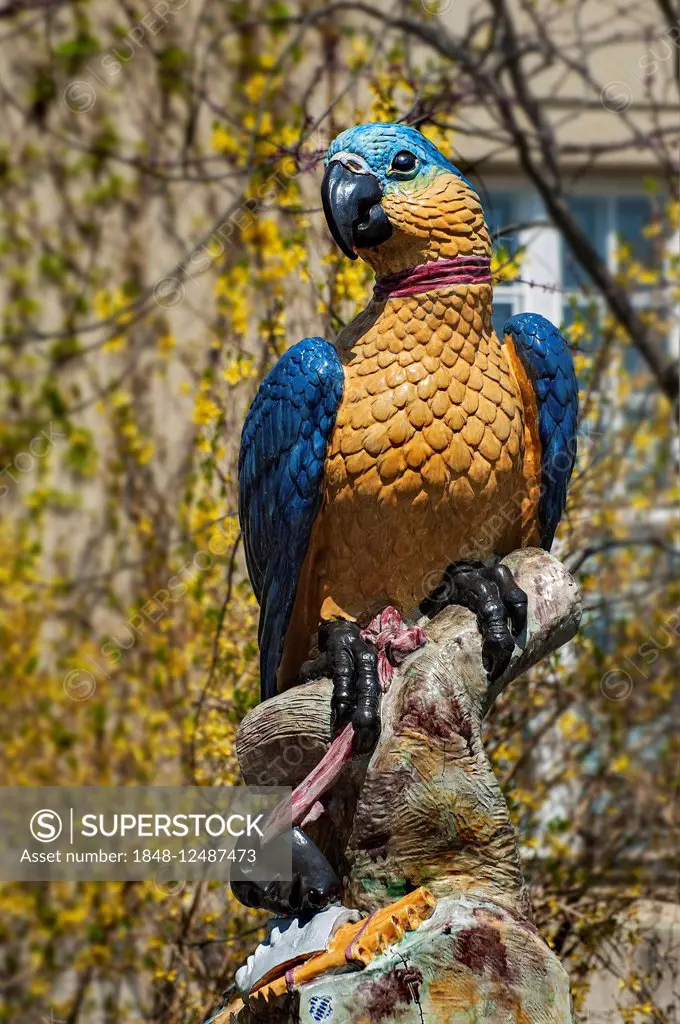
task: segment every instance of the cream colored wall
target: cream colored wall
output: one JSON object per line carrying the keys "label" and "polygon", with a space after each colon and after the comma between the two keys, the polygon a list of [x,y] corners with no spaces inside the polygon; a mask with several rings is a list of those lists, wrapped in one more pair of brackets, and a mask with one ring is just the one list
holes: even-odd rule
{"label": "cream colored wall", "polygon": [[[520,0],[513,0],[518,33],[525,44],[535,40],[540,51],[539,29],[556,44],[556,56],[550,67],[540,67],[542,56],[526,57],[524,65],[531,74],[531,91],[541,102],[541,107],[555,133],[558,148],[564,148],[563,157],[573,163],[581,162],[584,148],[593,147],[591,174],[615,168],[619,173],[639,173],[655,164],[654,152],[640,141],[655,127],[680,129],[677,86],[673,79],[677,51],[680,44],[680,9],[675,26],[667,27],[655,0],[621,3],[611,0],[581,0],[558,4],[541,0],[530,6],[536,13],[535,23],[524,11]],[[477,133],[477,138],[460,135],[460,149],[470,161],[483,158],[491,147],[479,137],[479,132],[498,130],[487,108],[477,107],[464,113],[463,123]],[[442,22],[456,36],[480,18],[480,5],[471,0],[441,0]],[[517,164],[514,153],[508,148],[495,153],[490,163],[510,168]],[[586,81],[577,69],[585,64],[590,75]],[[616,146],[614,152],[596,152]],[[575,146],[581,153],[567,151]]]}

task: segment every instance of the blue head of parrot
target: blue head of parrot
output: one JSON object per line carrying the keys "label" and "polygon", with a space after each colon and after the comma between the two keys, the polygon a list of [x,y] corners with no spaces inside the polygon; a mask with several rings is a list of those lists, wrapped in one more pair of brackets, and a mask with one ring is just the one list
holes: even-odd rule
{"label": "blue head of parrot", "polygon": [[[339,135],[328,148],[322,191],[323,208],[332,236],[344,254],[355,260],[359,254],[381,272],[391,271],[441,255],[455,255],[466,248],[458,243],[465,236],[480,243],[479,254],[488,250],[488,238],[479,200],[472,186],[457,167],[445,158],[437,148],[416,129],[402,124],[371,123],[350,128]],[[436,252],[431,252],[432,228],[436,221],[441,241]],[[444,236],[451,234],[452,245],[446,246]]]}

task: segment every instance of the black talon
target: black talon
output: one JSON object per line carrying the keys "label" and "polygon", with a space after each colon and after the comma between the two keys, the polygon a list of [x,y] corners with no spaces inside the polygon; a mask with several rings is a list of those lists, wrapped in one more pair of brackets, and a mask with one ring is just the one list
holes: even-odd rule
{"label": "black talon", "polygon": [[476,614],[478,623],[483,639],[482,653],[484,666],[490,681],[497,679],[508,666],[514,648],[514,643],[506,622],[506,612],[497,583],[487,578],[483,568],[470,571],[466,568],[461,570],[452,566],[454,583],[456,588],[456,602],[466,607]]}
{"label": "black talon", "polygon": [[[270,911],[275,914],[298,914],[308,911],[320,910],[339,897],[341,886],[337,875],[324,855],[306,834],[297,826],[292,829],[292,879],[275,878],[266,882],[250,878],[253,868],[244,862],[234,864],[231,873],[231,889],[237,900],[246,906]],[[249,846],[255,845],[251,836]],[[237,850],[243,847],[237,843]]]}
{"label": "black talon", "polygon": [[512,624],[513,637],[519,636],[525,629],[527,617],[527,595],[522,589],[518,587],[510,570],[504,565],[498,564],[485,570],[486,574],[497,583],[501,598]]}
{"label": "black talon", "polygon": [[333,686],[333,692],[331,702],[331,735],[337,735],[350,721],[356,707],[356,678],[353,645],[360,640],[360,628],[354,623],[342,620],[322,624],[319,630],[319,646],[322,651],[327,650]]}
{"label": "black talon", "polygon": [[378,677],[378,661],[376,652],[367,642],[360,638],[353,643],[353,649],[356,665],[356,706],[352,717],[355,733],[355,750],[361,755],[370,753],[376,744],[380,733],[380,712],[381,690]]}
{"label": "black talon", "polygon": [[490,682],[497,680],[507,670],[515,647],[514,639],[525,629],[527,613],[527,596],[517,585],[509,569],[503,565],[486,566],[481,562],[461,561],[451,565],[447,568],[439,585],[420,605],[420,612],[431,617],[448,604],[457,604],[467,608],[476,615],[483,641],[482,654],[483,664]]}
{"label": "black talon", "polygon": [[323,674],[330,675],[333,681],[333,693],[331,703],[331,729],[334,737],[351,721],[355,730],[354,747],[359,755],[370,753],[377,741],[380,731],[380,710],[381,690],[378,676],[376,652],[370,644],[361,638],[360,628],[356,623],[345,620],[335,620],[322,623],[319,628],[319,647],[322,653],[319,658],[304,664],[301,673],[301,681],[308,681]]}
{"label": "black talon", "polygon": [[334,737],[351,721],[355,729],[354,746],[357,755],[368,754],[374,748],[380,733],[380,704],[382,692],[379,681],[377,655],[373,646],[362,638],[360,628],[356,623],[345,620],[335,620],[319,624],[318,643],[321,655],[302,664],[298,682],[305,683],[329,675],[333,681],[333,693],[331,701],[331,730]]}

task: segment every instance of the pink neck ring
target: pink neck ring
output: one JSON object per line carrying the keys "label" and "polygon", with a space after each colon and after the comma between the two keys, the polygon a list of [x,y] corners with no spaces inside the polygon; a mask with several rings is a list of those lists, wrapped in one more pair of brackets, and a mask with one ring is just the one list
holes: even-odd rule
{"label": "pink neck ring", "polygon": [[377,277],[374,286],[374,298],[378,301],[385,301],[390,298],[405,296],[437,290],[454,285],[491,283],[490,258],[482,256],[459,256],[454,258],[436,260],[389,275]]}

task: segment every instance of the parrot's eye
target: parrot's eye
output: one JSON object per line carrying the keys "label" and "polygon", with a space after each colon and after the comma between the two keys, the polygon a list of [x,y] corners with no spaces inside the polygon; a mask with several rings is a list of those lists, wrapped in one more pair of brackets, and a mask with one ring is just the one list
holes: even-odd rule
{"label": "parrot's eye", "polygon": [[394,157],[391,163],[390,170],[397,173],[408,173],[414,170],[417,164],[417,157],[410,151],[403,150],[397,153]]}

